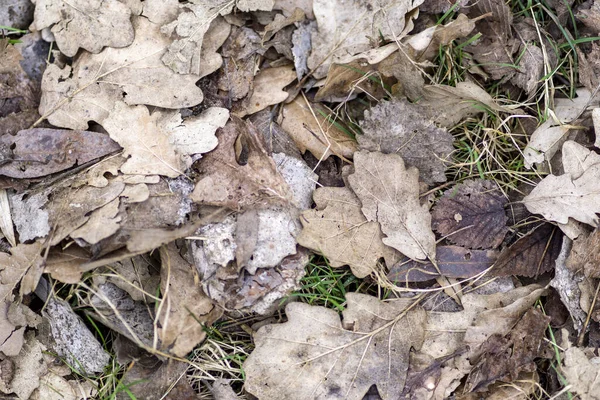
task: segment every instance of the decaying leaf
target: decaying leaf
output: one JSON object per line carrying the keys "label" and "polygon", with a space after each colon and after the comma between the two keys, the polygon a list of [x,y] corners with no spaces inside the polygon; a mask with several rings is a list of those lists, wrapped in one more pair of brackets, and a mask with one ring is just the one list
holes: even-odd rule
{"label": "decaying leaf", "polygon": [[577,347],[569,347],[565,352],[563,358],[563,364],[560,368],[566,379],[572,391],[580,395],[583,400],[596,400],[600,399],[600,366],[598,363],[598,357],[591,351]]}
{"label": "decaying leaf", "polygon": [[[196,202],[228,207],[233,210],[263,203],[281,203],[286,204],[291,198],[290,189],[278,172],[272,159],[266,152],[257,131],[251,123],[235,118],[218,133],[219,144],[216,149],[206,155],[199,163],[200,175],[190,199]],[[236,159],[235,144],[239,136],[243,143],[240,153],[244,159],[241,163]]]}
{"label": "decaying leaf", "polygon": [[467,379],[466,388],[470,391],[484,391],[492,383],[498,380],[510,382],[518,378],[520,371],[532,372],[535,368],[534,359],[540,356],[544,335],[551,318],[534,308],[530,308],[507,335],[492,335],[483,343],[478,355],[471,359],[475,364]]}
{"label": "decaying leaf", "polygon": [[129,105],[147,104],[165,108],[178,108],[194,106],[203,100],[202,92],[195,84],[199,78],[194,75],[177,74],[162,63],[161,58],[170,42],[160,31],[160,27],[143,17],[132,17],[135,33],[135,40],[130,46],[120,49],[108,48],[97,54],[83,53],[77,58],[72,67],[68,66],[61,68],[53,63],[46,68],[42,82],[42,96],[40,104],[40,112],[52,125],[74,129],[85,130],[90,120],[101,124],[110,114],[116,101],[123,100]]}
{"label": "decaying leaf", "polygon": [[[2,301],[0,304],[0,352],[7,357],[13,357],[18,355],[22,348],[25,338],[25,331],[27,327],[35,328],[40,324],[41,318],[24,304],[20,303],[12,303],[9,301]],[[3,371],[0,365],[0,373]]]}
{"label": "decaying leaf", "polygon": [[490,273],[494,276],[509,276],[514,275],[532,277],[539,275],[552,270],[561,248],[563,235],[554,225],[547,223],[536,228],[518,240],[512,245],[501,252],[494,266],[494,269]]}
{"label": "decaying leaf", "polygon": [[488,268],[493,265],[497,257],[497,252],[489,250],[471,250],[457,246],[438,246],[436,250],[437,269],[429,262],[423,263],[419,263],[413,260],[404,260],[391,267],[387,276],[391,281],[395,281],[400,284],[404,282],[416,282],[432,280],[440,276],[444,276],[448,278],[470,278],[484,271]]}
{"label": "decaying leaf", "polygon": [[216,307],[210,299],[203,292],[200,286],[200,281],[194,267],[181,256],[175,244],[172,243],[165,248],[161,249],[161,292],[163,296],[163,304],[158,315],[160,326],[158,332],[162,347],[178,357],[183,357],[206,337],[205,325],[210,325],[222,315],[222,309]]}
{"label": "decaying leaf", "polygon": [[480,180],[468,180],[445,192],[443,197],[439,199],[432,213],[432,227],[453,243],[470,248],[496,248],[501,244],[508,230],[506,223],[508,219],[504,210],[507,200],[492,181]]}
{"label": "decaying leaf", "polygon": [[[39,269],[43,261],[41,253],[42,249],[42,244],[38,242],[31,244],[21,244],[11,249],[11,254],[4,253],[0,253],[0,302],[9,301],[13,300],[12,292],[30,269],[35,270]],[[24,287],[21,287],[21,292],[24,294],[28,293]],[[34,287],[31,290],[35,289],[37,282],[33,282]]]}
{"label": "decaying leaf", "polygon": [[403,389],[408,365],[408,358],[411,347],[420,348],[425,332],[425,312],[420,308],[406,309],[409,303],[398,301],[384,303],[369,295],[347,293],[348,308],[343,312],[343,324],[334,310],[298,303],[291,303],[286,306],[287,323],[263,326],[255,336],[256,347],[243,365],[247,375],[245,387],[250,393],[262,399],[294,398],[299,399],[328,399],[334,397],[362,398],[372,384],[376,384],[380,395],[384,400],[398,398]]}
{"label": "decaying leaf", "polygon": [[76,0],[68,3],[52,0],[35,0],[36,6],[32,28],[39,31],[45,28],[50,28],[56,40],[57,45],[64,54],[71,57],[75,56],[80,47],[94,53],[98,53],[105,47],[121,48],[130,45],[134,39],[134,31],[130,21],[131,9],[123,2],[107,0],[94,1]]}
{"label": "decaying leaf", "polygon": [[320,0],[313,0],[313,10],[319,29],[312,34],[312,51],[308,60],[308,67],[316,70],[314,74],[318,79],[325,76],[330,63],[344,63],[348,61],[346,58],[368,50],[372,48],[369,38],[383,37],[390,40],[398,40],[412,29],[411,16],[416,16],[411,12],[424,2],[422,0],[404,1],[395,1],[387,0],[373,5],[355,1],[351,2]]}
{"label": "decaying leaf", "polygon": [[452,145],[453,137],[444,129],[439,128],[430,120],[424,117],[425,112],[422,107],[404,100],[396,100],[388,102],[381,102],[376,106],[365,112],[365,118],[361,123],[363,134],[358,136],[358,140],[361,150],[378,151],[385,153],[397,154],[401,156],[407,167],[416,167],[419,171],[419,179],[428,184],[446,181],[445,173],[450,156],[454,149]]}
{"label": "decaying leaf", "polygon": [[312,169],[308,167],[305,161],[300,158],[293,157],[283,153],[273,153],[272,156],[277,169],[290,188],[296,205],[301,209],[309,209],[312,204],[312,194],[317,186],[318,175],[314,173]]}
{"label": "decaying leaf", "polygon": [[69,168],[76,165],[81,165],[109,154],[114,153],[120,150],[119,145],[110,139],[107,135],[89,131],[76,131],[40,128],[19,131],[14,135],[6,135],[0,136],[0,147],[3,159],[0,168],[0,175],[16,178],[33,178],[52,174]]}
{"label": "decaying leaf", "polygon": [[296,74],[290,66],[281,66],[283,67],[270,68],[262,70],[254,77],[252,94],[247,101],[242,102],[242,108],[234,113],[240,117],[252,114],[262,110],[271,105],[278,104],[284,101],[288,98],[288,93],[283,89],[296,79]]}
{"label": "decaying leaf", "polygon": [[0,392],[7,394],[15,393],[19,399],[29,399],[34,390],[40,386],[40,378],[48,372],[48,366],[43,357],[43,352],[46,351],[46,347],[36,339],[34,331],[30,331],[26,335],[25,343],[21,352],[17,356],[10,359],[6,359],[0,362],[2,374],[0,376]]}
{"label": "decaying leaf", "polygon": [[597,213],[600,213],[600,190],[598,186],[600,181],[600,164],[594,164],[585,170],[579,178],[573,179],[570,174],[559,175],[548,175],[522,200],[530,213],[541,214],[548,220],[566,224],[570,218],[596,227],[598,223]]}
{"label": "decaying leaf", "polygon": [[302,96],[298,96],[294,101],[284,106],[282,111],[283,119],[280,126],[291,136],[299,150],[303,153],[308,150],[318,159],[324,159],[328,157],[332,154],[350,159],[357,148],[356,142],[332,123],[331,119],[326,117],[332,113],[323,106],[317,103],[307,103]]}
{"label": "decaying leaf", "polygon": [[574,272],[583,272],[587,278],[600,278],[600,260],[598,260],[600,253],[600,234],[598,229],[596,229],[585,237],[580,237],[573,242],[573,246],[566,262],[567,267]]}
{"label": "decaying leaf", "polygon": [[386,258],[388,266],[394,262],[394,250],[383,244],[381,229],[376,221],[367,221],[361,211],[361,203],[351,190],[344,188],[323,187],[316,190],[313,195],[317,208],[304,211],[301,218],[303,229],[297,238],[298,244],[324,255],[332,267],[339,267],[345,265],[349,265],[354,275],[360,278],[367,276],[375,269],[379,259]]}
{"label": "decaying leaf", "polygon": [[419,199],[418,170],[414,167],[406,168],[403,159],[396,154],[385,154],[377,152],[360,151],[354,154],[355,172],[348,177],[351,186],[362,204],[362,211],[368,221],[375,221],[380,223],[382,231],[386,236],[383,240],[384,244],[394,248],[410,258],[435,260],[435,237],[431,229],[431,218],[427,204],[421,205]]}

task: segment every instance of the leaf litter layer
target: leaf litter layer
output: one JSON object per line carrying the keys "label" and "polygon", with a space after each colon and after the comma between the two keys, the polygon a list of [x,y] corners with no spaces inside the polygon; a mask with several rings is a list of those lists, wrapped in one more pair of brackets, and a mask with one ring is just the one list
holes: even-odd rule
{"label": "leaf litter layer", "polygon": [[598,112],[596,59],[600,57],[596,39],[600,9],[590,2],[508,3],[498,0],[361,2],[260,0],[63,2],[36,0],[28,32],[9,28],[0,42],[0,290],[0,392],[18,398],[211,398],[395,398],[543,398],[563,394],[594,399],[594,353],[599,329],[597,252]]}

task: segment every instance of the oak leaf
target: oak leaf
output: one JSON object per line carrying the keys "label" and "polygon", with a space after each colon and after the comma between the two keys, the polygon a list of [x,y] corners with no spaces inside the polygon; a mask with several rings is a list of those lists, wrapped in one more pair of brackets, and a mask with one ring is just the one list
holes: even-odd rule
{"label": "oak leaf", "polygon": [[421,205],[419,197],[418,170],[414,167],[406,168],[403,160],[398,154],[386,154],[375,152],[359,151],[354,154],[355,172],[347,178],[352,188],[362,203],[362,211],[368,221],[376,221],[380,223],[382,231],[386,236],[383,243],[396,249],[408,257],[414,259],[423,259],[428,258],[435,261],[435,252],[436,240],[431,228],[431,218],[427,204]]}
{"label": "oak leaf", "polygon": [[504,205],[508,202],[492,181],[478,180],[468,180],[446,191],[441,199],[437,203],[432,212],[433,228],[453,243],[470,248],[496,248],[501,244],[508,230],[506,223],[508,219],[504,210]]}
{"label": "oak leaf", "polygon": [[395,251],[391,248],[384,245],[382,241],[383,235],[378,223],[374,221],[367,221],[361,211],[361,204],[359,200],[350,189],[343,187],[324,187],[317,190],[312,194],[317,208],[304,211],[300,220],[304,228],[297,238],[299,244],[325,256],[332,267],[339,267],[345,265],[349,265],[354,275],[360,278],[367,276],[376,268],[377,263],[380,258],[386,258],[389,265],[394,261]]}
{"label": "oak leaf", "polygon": [[287,304],[286,311],[289,321],[283,324],[268,325],[260,328],[255,337],[256,347],[243,365],[247,376],[245,387],[250,393],[262,399],[273,399],[290,398],[299,399],[362,398],[373,384],[377,385],[380,396],[385,400],[398,398],[404,386],[411,347],[420,348],[425,332],[425,311],[421,308],[406,308],[409,303],[396,301],[385,303],[365,294],[347,293],[348,308],[343,312],[343,323],[335,311],[323,307],[311,306],[299,302]]}

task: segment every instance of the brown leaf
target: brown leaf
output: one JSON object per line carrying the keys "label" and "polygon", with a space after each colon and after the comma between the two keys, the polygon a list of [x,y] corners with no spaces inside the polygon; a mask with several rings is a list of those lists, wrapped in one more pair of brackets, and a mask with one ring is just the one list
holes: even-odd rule
{"label": "brown leaf", "polygon": [[476,180],[468,180],[446,191],[441,199],[437,203],[432,212],[433,228],[452,242],[468,248],[496,248],[501,244],[508,230],[506,223],[508,219],[504,210],[504,205],[508,202],[492,181]]}
{"label": "brown leaf", "polygon": [[[243,209],[271,203],[287,204],[292,198],[289,188],[277,170],[272,158],[265,151],[258,133],[252,124],[234,117],[217,135],[219,140],[217,148],[202,158],[199,164],[200,175],[193,192],[190,197],[195,202],[227,207],[233,209]],[[247,158],[243,164],[238,163],[235,156],[235,142],[239,135],[243,138],[246,147],[244,151]]]}
{"label": "brown leaf", "polygon": [[379,99],[385,95],[381,82],[375,82],[377,79],[369,79],[370,74],[377,71],[377,66],[357,60],[347,64],[332,64],[329,70],[324,84],[319,89],[314,98],[315,101],[333,101],[346,98],[350,96],[366,92],[371,97]]}
{"label": "brown leaf", "polygon": [[361,203],[351,190],[347,188],[333,188],[323,187],[316,190],[313,195],[317,208],[304,211],[300,220],[304,228],[297,238],[299,244],[325,256],[332,267],[340,267],[344,265],[349,265],[354,275],[360,278],[367,276],[375,269],[379,259],[386,258],[389,265],[394,261],[395,251],[382,243],[383,236],[378,222],[368,222],[361,211]]}
{"label": "brown leaf", "polygon": [[488,385],[499,380],[510,382],[516,379],[521,371],[532,372],[536,368],[533,362],[535,358],[539,357],[542,350],[541,346],[545,337],[545,331],[551,318],[531,307],[507,335],[492,335],[481,346],[478,357],[472,357],[472,360],[478,360],[467,378],[466,387],[468,391],[485,391]]}
{"label": "brown leaf", "polygon": [[536,228],[518,240],[512,245],[501,252],[497,260],[493,269],[490,273],[493,276],[509,276],[514,275],[532,277],[545,273],[553,269],[555,261],[560,252],[563,235],[558,228],[551,224],[547,223]]}
{"label": "brown leaf", "polygon": [[81,165],[120,150],[119,145],[104,134],[88,131],[78,131],[38,128],[20,131],[15,135],[5,135],[0,137],[0,149],[10,149],[10,154],[2,154],[4,161],[10,161],[0,167],[0,175],[16,178],[35,178],[55,173],[69,168],[75,165]]}
{"label": "brown leaf", "polygon": [[296,74],[291,65],[279,67],[263,69],[254,77],[252,94],[243,101],[236,109],[233,113],[239,117],[253,114],[266,108],[269,106],[281,103],[288,98],[288,93],[283,89],[297,78]]}
{"label": "brown leaf", "polygon": [[[442,276],[449,278],[470,278],[480,273],[490,267],[496,261],[497,253],[490,250],[471,250],[457,246],[437,246],[436,253],[437,266]],[[406,282],[417,282],[431,280],[441,275],[438,271],[430,262],[425,263],[421,263],[411,260],[404,260],[391,267],[387,276],[391,281],[395,281],[399,283]]]}
{"label": "brown leaf", "polygon": [[435,237],[431,229],[431,218],[427,204],[421,205],[419,197],[418,170],[414,167],[406,168],[403,159],[395,154],[386,154],[375,152],[360,151],[355,154],[355,172],[348,177],[351,186],[362,204],[362,211],[368,221],[378,221],[385,236],[383,243],[396,249],[408,257],[414,259],[435,259]]}
{"label": "brown leaf", "polygon": [[[21,244],[11,249],[11,254],[4,253],[0,253],[0,302],[7,300],[12,301],[13,297],[12,292],[21,280],[30,269],[36,270],[40,268],[43,262],[41,255],[42,247],[41,243],[36,242],[32,244]],[[23,295],[29,292],[23,291]]]}
{"label": "brown leaf", "polygon": [[583,272],[586,277],[591,278],[600,278],[600,229],[596,229],[587,236],[583,237],[581,236],[573,242],[573,246],[566,262],[567,267],[574,272]]}
{"label": "brown leaf", "polygon": [[323,307],[311,306],[298,302],[287,304],[286,311],[289,321],[283,324],[268,325],[260,328],[255,337],[256,348],[245,361],[244,368],[246,375],[245,390],[262,399],[294,398],[299,399],[328,399],[335,397],[362,398],[373,384],[377,385],[379,393],[383,399],[397,399],[403,390],[411,347],[420,348],[425,332],[425,311],[420,308],[404,311],[409,303],[396,301],[385,303],[365,294],[347,293],[348,308],[343,312],[343,324],[335,311]]}
{"label": "brown leaf", "polygon": [[294,101],[288,104],[284,105],[282,113],[283,119],[280,126],[291,136],[299,150],[303,153],[308,150],[318,159],[325,159],[333,154],[339,157],[351,158],[357,147],[356,142],[345,133],[336,127],[327,116],[332,112],[318,103],[307,103],[302,96],[298,96]]}
{"label": "brown leaf", "polygon": [[184,357],[199,343],[206,337],[205,326],[209,326],[219,318],[223,312],[221,308],[217,308],[201,289],[199,277],[194,266],[186,261],[179,253],[178,249],[173,242],[166,247],[161,248],[161,289],[163,306],[159,308],[158,318],[160,325],[158,332],[162,348],[175,356]]}
{"label": "brown leaf", "polygon": [[597,379],[600,374],[600,366],[592,360],[598,357],[592,352],[585,348],[573,347],[568,348],[564,354],[563,364],[560,369],[564,375],[568,383],[572,386],[572,390],[586,400],[596,400],[600,399],[600,381]]}
{"label": "brown leaf", "polygon": [[438,128],[431,120],[426,117],[423,107],[404,100],[394,100],[389,102],[381,102],[370,110],[365,112],[365,118],[361,123],[363,134],[358,136],[359,145],[361,150],[378,151],[385,153],[397,154],[401,156],[407,167],[416,167],[419,171],[419,179],[428,184],[446,181],[445,173],[453,148],[453,137],[444,129]]}

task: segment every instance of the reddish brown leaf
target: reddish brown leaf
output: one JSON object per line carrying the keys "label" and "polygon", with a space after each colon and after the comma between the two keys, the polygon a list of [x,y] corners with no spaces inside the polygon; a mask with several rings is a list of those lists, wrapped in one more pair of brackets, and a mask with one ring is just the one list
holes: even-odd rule
{"label": "reddish brown leaf", "polygon": [[[440,272],[444,276],[451,278],[469,278],[483,271],[491,266],[496,259],[497,253],[491,250],[471,250],[458,246],[438,246],[436,252],[436,258]],[[419,263],[405,258],[403,261],[393,266],[390,270],[387,276],[391,281],[400,282],[419,282],[434,279],[440,275],[431,263]]]}
{"label": "reddish brown leaf", "polygon": [[494,276],[508,276],[512,275],[532,277],[549,271],[553,269],[555,260],[560,252],[563,235],[560,230],[552,224],[546,223],[533,230],[525,236],[516,241],[513,245],[503,250],[499,256],[494,268],[490,273]]}
{"label": "reddish brown leaf", "polygon": [[530,308],[527,312],[509,333],[504,337],[496,334],[491,336],[480,347],[479,355],[471,359],[478,360],[467,378],[466,387],[468,391],[485,391],[488,385],[498,380],[510,382],[516,379],[521,371],[532,372],[535,368],[534,359],[540,356],[543,349],[542,343],[550,318],[534,308]]}
{"label": "reddish brown leaf", "polygon": [[586,237],[580,237],[574,241],[572,249],[566,263],[567,267],[573,271],[581,271],[589,278],[600,278],[600,230],[596,229]]}
{"label": "reddish brown leaf", "polygon": [[445,192],[443,196],[437,203],[432,212],[432,224],[433,228],[453,243],[469,248],[496,248],[501,244],[508,229],[506,225],[507,219],[504,209],[507,200],[498,189],[494,182],[482,180],[469,180],[462,183]]}

